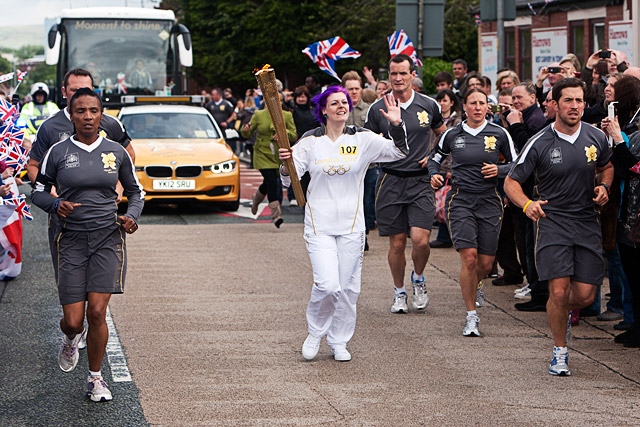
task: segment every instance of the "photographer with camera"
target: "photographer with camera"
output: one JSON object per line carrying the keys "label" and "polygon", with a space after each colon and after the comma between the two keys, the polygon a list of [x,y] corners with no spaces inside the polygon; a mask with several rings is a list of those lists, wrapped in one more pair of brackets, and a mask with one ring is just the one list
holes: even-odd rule
{"label": "photographer with camera", "polygon": [[[554,84],[558,81],[563,78],[562,71],[559,62],[553,62],[546,67],[542,67],[539,71],[537,76],[535,85],[537,102],[541,105],[543,104],[547,96],[548,92],[550,92]],[[551,87],[548,91],[545,91],[544,82],[546,79]]]}

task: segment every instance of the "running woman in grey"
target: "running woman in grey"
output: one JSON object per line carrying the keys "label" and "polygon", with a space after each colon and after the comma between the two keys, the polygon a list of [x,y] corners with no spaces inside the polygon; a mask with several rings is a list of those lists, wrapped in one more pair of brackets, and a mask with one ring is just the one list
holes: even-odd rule
{"label": "running woman in grey", "polygon": [[[505,181],[504,189],[510,200],[517,205],[522,207],[525,214],[534,221],[536,241],[536,265],[540,280],[548,280],[550,296],[547,305],[547,315],[554,342],[553,356],[549,369],[551,375],[567,376],[571,374],[568,365],[569,311],[591,305],[604,277],[604,265],[598,207],[608,202],[608,191],[613,179],[613,169],[610,162],[610,151],[605,134],[596,128],[580,121],[585,105],[585,89],[583,81],[573,78],[565,78],[556,83],[552,90],[552,102],[557,109],[556,122],[546,127],[528,141]],[[534,176],[534,199],[529,199],[522,190],[522,185],[530,176]]]}
{"label": "running woman in grey", "polygon": [[[67,373],[73,370],[78,362],[78,345],[84,334],[85,303],[89,327],[87,335],[87,354],[89,361],[89,373],[86,392],[92,401],[112,400],[112,396],[100,372],[109,333],[106,321],[106,310],[112,294],[123,293],[126,270],[126,234],[134,233],[138,229],[137,222],[142,210],[144,193],[136,177],[133,162],[122,145],[99,136],[99,124],[102,117],[102,104],[98,95],[90,88],[80,88],[69,102],[70,117],[76,129],[76,134],[54,145],[44,156],[32,195],[32,202],[45,211],[60,217],[60,228],[55,240],[58,256],[56,277],[60,302],[63,310],[60,326],[64,335],[58,358],[60,368]],[[116,200],[116,186],[120,181],[128,201],[127,213],[118,216]],[[58,198],[50,194],[53,186],[57,188]]]}
{"label": "running woman in grey", "polygon": [[503,128],[487,121],[488,99],[486,93],[479,89],[470,89],[463,98],[463,107],[468,117],[466,121],[446,131],[434,149],[428,165],[431,176],[431,185],[435,188],[440,188],[444,183],[444,178],[439,172],[441,163],[447,156],[452,155],[452,187],[447,196],[445,205],[446,219],[453,243],[461,258],[460,285],[467,312],[463,336],[481,336],[478,328],[479,320],[476,309],[484,304],[484,295],[482,289],[482,280],[491,270],[496,254],[503,212],[502,199],[496,189],[497,179],[506,177],[511,164],[499,164],[501,154],[508,163],[517,157],[513,142],[508,132]]}

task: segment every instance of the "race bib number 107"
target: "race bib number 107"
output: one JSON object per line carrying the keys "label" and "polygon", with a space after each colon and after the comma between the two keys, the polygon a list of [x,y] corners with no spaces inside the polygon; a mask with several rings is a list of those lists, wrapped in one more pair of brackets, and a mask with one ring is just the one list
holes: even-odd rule
{"label": "race bib number 107", "polygon": [[339,151],[340,155],[357,155],[357,149],[358,147],[354,145],[343,145],[339,146]]}

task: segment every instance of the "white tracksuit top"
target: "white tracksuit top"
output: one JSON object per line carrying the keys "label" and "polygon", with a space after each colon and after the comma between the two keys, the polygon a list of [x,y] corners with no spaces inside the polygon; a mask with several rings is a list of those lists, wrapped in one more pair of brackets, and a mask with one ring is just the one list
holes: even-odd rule
{"label": "white tracksuit top", "polygon": [[[335,142],[325,135],[324,127],[320,127],[306,133],[293,148],[293,159],[299,178],[306,172],[310,173],[311,179],[306,196],[304,230],[305,234],[340,235],[364,231],[365,227],[363,208],[364,178],[370,163],[387,162],[402,159],[408,151],[405,128],[401,126],[390,126],[389,132],[393,140],[378,135],[366,129],[347,126],[344,132]],[[283,175],[283,182],[286,186],[291,180]]]}

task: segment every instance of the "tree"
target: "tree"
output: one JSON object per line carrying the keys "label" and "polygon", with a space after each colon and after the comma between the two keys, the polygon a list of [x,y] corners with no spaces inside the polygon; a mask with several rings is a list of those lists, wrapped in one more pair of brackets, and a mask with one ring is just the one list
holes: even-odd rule
{"label": "tree", "polygon": [[[164,0],[160,7],[173,10],[191,32],[194,55],[194,64],[189,75],[202,86],[231,86],[238,92],[256,84],[253,70],[269,62],[276,70],[277,76],[290,88],[303,82],[305,76],[311,73],[318,75],[323,83],[339,83],[324,73],[301,52],[309,44],[335,36],[340,36],[363,55],[356,60],[348,59],[336,61],[336,70],[339,76],[351,69],[360,71],[365,65],[375,70],[388,65],[389,55],[387,38],[395,29],[395,2],[387,0],[357,0],[350,2],[339,0],[232,0],[219,0],[212,2],[205,0]],[[479,0],[445,0],[445,60],[449,61],[462,56],[470,65],[477,64],[477,36],[475,23],[469,12],[471,6],[479,4]]]}
{"label": "tree", "polygon": [[471,14],[472,8],[479,6],[479,0],[446,0],[445,6],[444,45],[444,54],[442,59],[451,62],[458,58],[465,59],[470,70],[476,70],[478,65],[478,39],[477,26],[474,18]]}
{"label": "tree", "polygon": [[[336,63],[339,75],[350,69],[362,69],[363,65],[376,66],[388,62],[388,49],[385,37],[393,31],[394,5],[386,0],[360,0],[356,4],[333,0],[307,1],[294,2],[283,0],[256,1],[252,0],[237,1],[223,0],[212,3],[205,0],[170,0],[174,6],[179,2],[183,22],[191,31],[194,49],[194,65],[190,75],[201,84],[255,86],[254,69],[268,63],[274,66],[279,77],[286,82],[289,78],[302,80],[307,73],[321,74],[318,69],[301,51],[310,43],[339,35],[364,55],[358,60],[343,60]],[[332,80],[328,75],[322,79],[328,82]],[[354,10],[363,11],[357,14]]]}
{"label": "tree", "polygon": [[14,54],[18,60],[23,60],[31,58],[37,55],[44,55],[44,46],[40,45],[24,45],[14,51]]}
{"label": "tree", "polygon": [[4,74],[12,71],[12,66],[10,62],[7,59],[0,55],[0,74]]}

